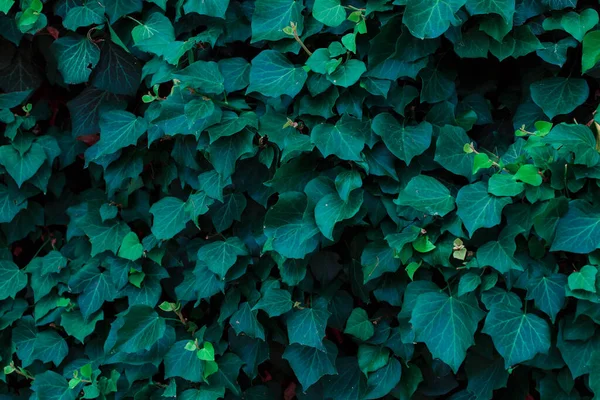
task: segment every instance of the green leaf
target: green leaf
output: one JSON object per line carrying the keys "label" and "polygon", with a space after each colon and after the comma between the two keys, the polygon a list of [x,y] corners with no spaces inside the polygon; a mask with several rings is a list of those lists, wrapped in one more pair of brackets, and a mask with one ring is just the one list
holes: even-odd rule
{"label": "green leaf", "polygon": [[344,333],[349,334],[363,341],[366,341],[374,335],[375,329],[372,322],[370,321],[366,311],[361,308],[354,308],[352,312],[346,323],[346,328],[344,329]]}
{"label": "green leaf", "polygon": [[225,19],[225,15],[229,4],[229,0],[186,0],[183,6],[185,13],[188,14],[193,12],[197,13],[201,15],[205,15],[218,18]]}
{"label": "green leaf", "polygon": [[570,201],[567,213],[560,219],[556,228],[556,234],[550,250],[553,251],[565,251],[575,253],[583,254],[591,252],[600,246],[600,213],[590,204],[582,200]]}
{"label": "green leaf", "polygon": [[334,228],[337,223],[351,218],[356,215],[363,203],[363,191],[356,191],[351,194],[349,199],[345,201],[336,193],[329,194],[321,198],[316,205],[314,212],[316,223],[323,235],[330,240],[334,240],[333,235]]}
{"label": "green leaf", "polygon": [[455,13],[465,4],[467,0],[452,0],[448,1],[436,0],[407,0],[402,22],[408,27],[412,35],[420,39],[440,37],[447,30],[452,22],[456,21]]}
{"label": "green leaf", "polygon": [[540,186],[542,182],[542,176],[539,171],[534,165],[530,164],[522,165],[514,176],[516,180],[517,179],[523,182],[533,186]]}
{"label": "green leaf", "polygon": [[478,324],[485,314],[480,310],[475,297],[471,293],[458,298],[439,292],[422,293],[417,297],[411,318],[411,323],[415,331],[415,340],[421,342],[425,342],[434,357],[440,359],[451,367],[453,371],[457,371],[465,358],[467,349],[474,344],[474,336]]}
{"label": "green leaf", "polygon": [[431,124],[425,121],[415,126],[409,126],[401,125],[391,114],[385,113],[381,113],[374,118],[371,127],[373,131],[381,137],[388,148],[394,155],[409,165],[413,158],[423,153],[430,147],[433,129]]}
{"label": "green leaf", "polygon": [[600,162],[600,155],[596,147],[596,140],[590,129],[585,125],[561,123],[553,127],[551,131],[541,140],[545,143],[548,143],[557,149],[574,153],[575,157],[574,163],[581,164],[592,167]]}
{"label": "green leaf", "polygon": [[512,270],[523,270],[518,261],[513,257],[516,249],[515,238],[521,231],[520,228],[514,227],[515,228],[507,227],[500,232],[498,241],[491,241],[486,243],[479,248],[477,252],[477,260],[480,267],[491,266],[502,274],[508,273]]}
{"label": "green leaf", "polygon": [[266,292],[252,309],[253,310],[263,309],[271,318],[279,316],[284,314],[291,310],[293,304],[291,300],[291,294],[286,290],[274,288],[272,289],[268,289]]}
{"label": "green leaf", "polygon": [[222,279],[224,279],[227,272],[235,263],[238,257],[248,255],[245,244],[237,237],[231,237],[224,241],[216,241],[203,246],[198,250],[197,257],[205,263],[210,271],[214,273]]}
{"label": "green leaf", "polygon": [[572,273],[568,276],[568,286],[570,290],[581,290],[593,293],[596,293],[596,289],[595,285],[596,281],[597,268],[590,265],[586,265],[579,270]]}
{"label": "green leaf", "polygon": [[325,309],[317,308],[303,308],[305,309],[296,310],[291,314],[287,321],[287,326],[288,336],[290,344],[297,343],[304,346],[313,347],[323,352],[328,351],[325,347],[323,340],[325,337],[325,329],[327,325],[327,321],[332,314]]}
{"label": "green leaf", "polygon": [[183,85],[191,87],[198,90],[199,92],[207,94],[221,94],[224,90],[224,79],[216,62],[196,61],[185,68],[173,74],[173,78],[180,80]]}
{"label": "green leaf", "polygon": [[231,317],[230,322],[236,334],[244,333],[251,338],[265,340],[265,334],[264,329],[260,322],[258,321],[257,316],[258,311],[253,311],[247,301],[240,305],[238,309]]}
{"label": "green leaf", "polygon": [[515,11],[515,2],[511,0],[485,0],[481,1],[475,0],[466,0],[466,8],[470,15],[483,15],[495,13],[501,16],[507,24],[512,24],[513,20],[513,15]]}
{"label": "green leaf", "polygon": [[163,199],[153,204],[149,211],[154,217],[154,221],[152,225],[152,232],[157,239],[162,240],[167,240],[172,238],[184,229],[186,225],[190,220],[190,217],[186,209],[186,203],[179,199],[174,197],[164,197]]}
{"label": "green leaf", "polygon": [[312,13],[314,18],[325,25],[333,27],[337,27],[345,21],[346,17],[346,10],[341,5],[339,0],[315,0],[313,7]]}
{"label": "green leaf", "polygon": [[250,71],[250,84],[246,93],[258,92],[268,97],[277,97],[285,94],[291,97],[295,97],[301,90],[307,78],[307,72],[301,67],[297,67],[288,60],[284,55],[277,51],[273,50],[265,50],[253,59]]}
{"label": "green leaf", "polygon": [[[396,272],[400,266],[400,259],[395,257],[396,254],[392,248],[383,241],[370,242],[366,247],[365,247],[361,256],[361,263],[363,272],[364,282],[365,283],[382,275],[387,272]],[[398,248],[398,239],[394,237],[389,237],[395,235],[391,235],[386,238],[392,247]]]}
{"label": "green leaf", "polygon": [[129,232],[123,239],[122,243],[117,254],[120,257],[133,261],[137,260],[141,258],[144,250],[142,245],[140,243],[137,234],[133,232]]}
{"label": "green leaf", "polygon": [[547,277],[539,277],[530,279],[527,285],[527,300],[533,299],[537,307],[549,316],[553,324],[554,323],[558,312],[563,308],[566,302],[565,294],[565,290],[567,283],[567,277],[563,274],[553,274]]}
{"label": "green leaf", "polygon": [[23,185],[23,183],[34,176],[42,166],[46,160],[46,155],[43,148],[40,144],[34,142],[28,150],[23,153],[20,152],[11,145],[0,146],[0,164],[4,166],[19,188]]}
{"label": "green leaf", "polygon": [[165,55],[168,49],[172,49],[172,45],[175,40],[175,36],[174,29],[169,19],[160,12],[154,12],[149,15],[144,23],[133,28],[131,35],[134,43],[137,48],[142,51],[152,53],[161,56]]}
{"label": "green leaf", "polygon": [[150,307],[142,305],[136,305],[130,307],[127,312],[123,317],[123,325],[117,330],[117,339],[114,348],[128,353],[134,353],[141,350],[148,350],[164,335],[166,327],[165,320],[161,317]]}
{"label": "green leaf", "polygon": [[394,389],[399,384],[402,373],[402,367],[399,361],[395,358],[390,358],[389,362],[383,367],[369,375],[368,382],[369,391],[366,397],[368,399],[375,399],[384,397]]}
{"label": "green leaf", "polygon": [[521,193],[526,189],[524,183],[516,181],[514,175],[500,173],[492,175],[488,181],[488,192],[495,196],[506,196],[510,197],[519,195]]}
{"label": "green leaf", "polygon": [[328,71],[327,80],[337,86],[347,88],[355,84],[366,71],[366,67],[364,63],[360,61],[354,59],[350,59],[336,68],[334,72]]}
{"label": "green leaf", "polygon": [[549,351],[550,345],[550,331],[547,322],[535,315],[523,312],[520,308],[502,302],[493,304],[488,314],[482,332],[490,335],[496,349],[504,359],[505,368],[507,369],[525,361],[530,360],[537,354],[545,354]]}
{"label": "green leaf", "polygon": [[441,128],[436,144],[435,157],[435,161],[451,172],[469,178],[472,176],[472,170],[474,154],[465,154],[463,147],[466,143],[470,143],[471,140],[462,128],[449,125],[446,125]]}
{"label": "green leaf", "polygon": [[455,209],[454,199],[447,188],[434,178],[424,175],[418,175],[410,180],[404,189],[401,190],[397,199],[393,201],[400,206],[408,206],[427,214],[437,216],[444,216]]}
{"label": "green leaf", "polygon": [[103,2],[105,7],[105,11],[109,18],[110,23],[113,24],[120,18],[129,14],[141,12],[142,8],[142,0],[107,0]]}
{"label": "green leaf", "polygon": [[540,107],[549,118],[553,118],[558,115],[570,113],[587,100],[589,93],[589,88],[587,83],[584,79],[555,77],[549,78],[533,83],[530,88],[533,101]]}
{"label": "green leaf", "polygon": [[582,74],[588,71],[593,68],[600,59],[600,31],[593,31],[588,33],[587,33],[583,39],[582,66]]}
{"label": "green leaf", "polygon": [[294,344],[287,346],[283,354],[283,358],[287,360],[290,364],[303,389],[306,390],[326,375],[335,375],[338,373],[335,363],[338,351],[337,347],[331,341],[325,341],[322,350],[310,347]]}
{"label": "green leaf", "polygon": [[79,392],[80,391],[71,389],[66,379],[59,374],[49,370],[35,376],[35,380],[32,382],[31,389],[35,392],[37,397],[41,400],[74,400],[78,398]]}
{"label": "green leaf", "polygon": [[58,62],[58,67],[63,77],[65,83],[76,84],[87,82],[93,69],[100,60],[100,49],[86,37],[77,35],[71,36],[64,36],[53,42],[51,48]]}
{"label": "green leaf", "polygon": [[497,197],[489,194],[485,183],[480,182],[462,187],[459,191],[456,199],[457,209],[457,213],[468,231],[471,237],[478,228],[489,228],[499,224],[501,219],[501,214],[504,207],[512,202],[511,198]]}
{"label": "green leaf", "polygon": [[165,378],[180,377],[191,382],[202,382],[203,370],[204,372],[203,361],[198,358],[195,352],[188,351],[185,347],[188,340],[174,342],[168,351],[164,356]]}
{"label": "green leaf", "polygon": [[95,157],[98,158],[104,155],[112,154],[121,149],[131,145],[135,145],[137,141],[146,131],[148,127],[146,120],[126,111],[113,110],[103,113],[100,117],[100,139],[94,147],[96,150]]}
{"label": "green leaf", "polygon": [[597,11],[591,8],[589,8],[582,11],[579,14],[575,12],[570,12],[562,16],[561,23],[562,28],[580,42],[584,39],[584,34],[598,24],[599,18]]}
{"label": "green leaf", "polygon": [[311,136],[311,140],[321,152],[326,157],[333,154],[343,160],[353,161],[357,161],[361,160],[361,152],[363,149],[366,141],[368,130],[368,126],[364,123],[346,114],[344,114],[340,120],[334,125],[326,124],[326,123],[317,125],[312,129]]}
{"label": "green leaf", "polygon": [[92,245],[91,257],[108,250],[116,254],[125,236],[130,232],[130,228],[122,221],[113,220],[102,223],[99,213],[91,212],[84,217],[79,226],[88,237]]}
{"label": "green leaf", "polygon": [[481,283],[481,278],[479,274],[471,272],[469,272],[462,276],[459,281],[458,290],[458,296],[460,297],[466,294],[473,292]]}
{"label": "green leaf", "polygon": [[10,297],[14,298],[19,291],[26,287],[27,283],[27,275],[21,270],[12,261],[6,260],[0,260],[0,301]]}
{"label": "green leaf", "polygon": [[105,9],[102,3],[90,1],[91,2],[85,2],[83,5],[74,7],[69,9],[63,21],[64,27],[71,31],[75,31],[81,27],[86,27],[90,25],[98,25],[104,23],[105,19],[104,15]]}
{"label": "green leaf", "polygon": [[357,357],[360,370],[366,375],[370,372],[377,371],[388,363],[390,351],[386,348],[381,346],[376,346],[361,344],[358,349]]}
{"label": "green leaf", "polygon": [[282,30],[292,22],[297,24],[298,35],[301,35],[303,30],[303,15],[302,17],[303,4],[301,1],[293,0],[257,0],[254,6],[254,10],[251,27],[252,31],[252,35],[251,44],[262,40],[275,41],[290,37]]}

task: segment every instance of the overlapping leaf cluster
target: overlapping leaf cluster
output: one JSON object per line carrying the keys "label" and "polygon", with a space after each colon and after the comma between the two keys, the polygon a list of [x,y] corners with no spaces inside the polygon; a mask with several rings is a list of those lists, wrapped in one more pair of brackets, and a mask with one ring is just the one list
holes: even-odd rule
{"label": "overlapping leaf cluster", "polygon": [[582,399],[600,396],[600,172],[598,98],[600,67],[599,3],[594,0],[55,0],[0,0],[0,333],[0,399],[294,399],[450,398],[455,399]]}

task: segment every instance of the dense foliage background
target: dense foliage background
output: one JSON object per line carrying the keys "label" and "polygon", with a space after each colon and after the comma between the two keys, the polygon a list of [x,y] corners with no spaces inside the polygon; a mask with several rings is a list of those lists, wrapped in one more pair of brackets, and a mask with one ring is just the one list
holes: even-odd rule
{"label": "dense foliage background", "polygon": [[599,101],[600,32],[597,0],[212,0],[0,0],[0,243],[0,398],[5,399],[258,399],[422,399],[581,399],[600,398],[600,158],[595,111]]}

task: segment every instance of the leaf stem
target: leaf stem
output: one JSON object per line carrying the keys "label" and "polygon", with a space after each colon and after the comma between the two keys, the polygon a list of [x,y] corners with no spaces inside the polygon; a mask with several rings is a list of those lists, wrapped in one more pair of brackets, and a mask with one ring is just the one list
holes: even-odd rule
{"label": "leaf stem", "polygon": [[297,24],[293,22],[290,22],[290,24],[294,38],[308,55],[309,57],[313,54],[305,45],[302,40],[299,36],[297,32]]}

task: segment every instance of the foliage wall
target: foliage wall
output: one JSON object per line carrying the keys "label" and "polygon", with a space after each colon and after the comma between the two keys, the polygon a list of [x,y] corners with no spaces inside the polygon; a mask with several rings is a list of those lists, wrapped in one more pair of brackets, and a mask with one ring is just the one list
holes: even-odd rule
{"label": "foliage wall", "polygon": [[0,344],[0,398],[49,400],[94,399],[380,399],[600,399],[600,156],[598,116],[600,65],[599,3],[595,0],[297,0],[0,0]]}

